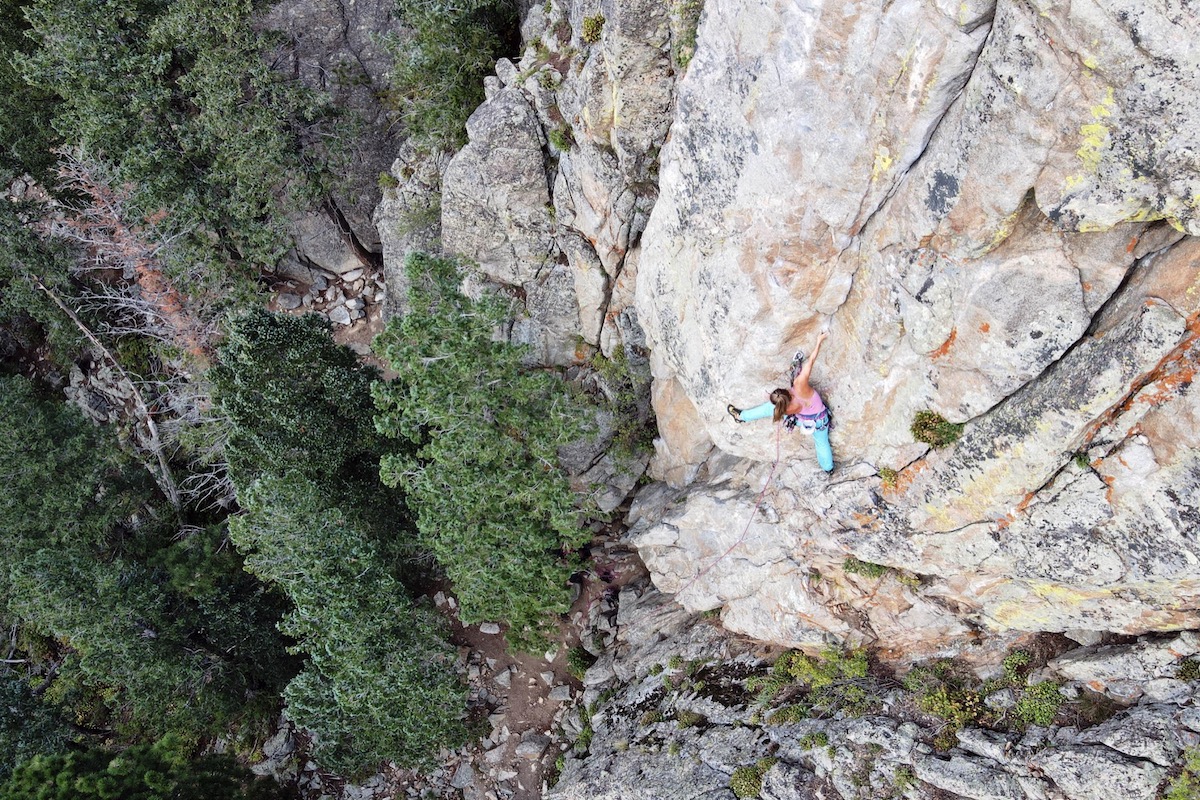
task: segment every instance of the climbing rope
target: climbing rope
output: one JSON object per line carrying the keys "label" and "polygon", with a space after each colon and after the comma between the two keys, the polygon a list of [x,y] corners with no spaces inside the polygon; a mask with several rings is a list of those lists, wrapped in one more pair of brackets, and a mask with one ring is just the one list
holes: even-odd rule
{"label": "climbing rope", "polygon": [[783,426],[775,423],[776,435],[776,456],[762,489],[759,493],[752,511],[740,536],[727,550],[711,563],[700,571],[679,589],[675,592],[676,596],[680,595],[688,588],[706,574],[729,555],[745,541],[750,526],[761,505],[766,492],[771,483],[781,460],[781,439]]}

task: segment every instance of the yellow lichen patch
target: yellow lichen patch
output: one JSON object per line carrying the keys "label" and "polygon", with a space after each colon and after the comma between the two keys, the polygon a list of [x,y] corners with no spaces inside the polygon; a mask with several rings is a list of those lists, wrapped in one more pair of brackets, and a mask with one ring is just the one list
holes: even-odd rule
{"label": "yellow lichen patch", "polygon": [[871,174],[871,180],[874,181],[889,170],[894,161],[887,146],[882,146],[875,152],[874,162]]}
{"label": "yellow lichen patch", "polygon": [[1094,70],[1097,68],[1098,64],[1094,56],[1089,55],[1085,57],[1083,63],[1085,67],[1089,70]]}
{"label": "yellow lichen patch", "polygon": [[[1080,126],[1081,144],[1076,152],[1085,170],[1089,173],[1095,173],[1100,166],[1102,154],[1108,147],[1111,139],[1109,129],[1102,121],[1112,116],[1112,111],[1115,105],[1114,89],[1108,86],[1100,103],[1091,107],[1092,122]],[[1066,179],[1067,188],[1070,189],[1079,184],[1072,182],[1076,179],[1072,176]]]}
{"label": "yellow lichen patch", "polygon": [[[1059,584],[1030,581],[1025,583],[1033,596],[1005,601],[997,605],[991,613],[992,618],[1006,627],[1024,630],[1044,630],[1051,622],[1062,619],[1061,610],[1076,610],[1083,606],[1100,604],[1112,597],[1112,591],[1102,589],[1086,591]],[[1035,602],[1035,597],[1044,602]]]}
{"label": "yellow lichen patch", "polygon": [[998,228],[993,235],[990,243],[985,252],[993,250],[1006,240],[1012,233],[1016,225],[1021,208],[1018,208],[1002,220]]}
{"label": "yellow lichen patch", "polygon": [[1101,160],[1101,153],[1106,149],[1109,142],[1109,132],[1107,126],[1100,123],[1092,123],[1081,126],[1080,131],[1082,142],[1076,153],[1082,163],[1083,168],[1088,172],[1094,173],[1098,170]]}
{"label": "yellow lichen patch", "polygon": [[1100,104],[1092,106],[1091,112],[1094,119],[1099,119],[1112,116],[1112,109],[1115,105],[1115,100],[1114,89],[1107,86],[1105,95]]}

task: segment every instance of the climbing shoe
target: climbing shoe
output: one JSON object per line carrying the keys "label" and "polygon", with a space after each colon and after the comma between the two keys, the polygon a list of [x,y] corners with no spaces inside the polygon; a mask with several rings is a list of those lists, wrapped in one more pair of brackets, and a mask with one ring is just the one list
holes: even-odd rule
{"label": "climbing shoe", "polygon": [[743,423],[746,421],[740,418],[741,410],[730,403],[727,407],[727,411],[734,420],[739,423]]}

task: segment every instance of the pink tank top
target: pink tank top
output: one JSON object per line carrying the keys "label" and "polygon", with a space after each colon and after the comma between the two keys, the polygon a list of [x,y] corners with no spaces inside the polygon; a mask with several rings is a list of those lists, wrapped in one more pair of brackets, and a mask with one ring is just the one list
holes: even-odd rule
{"label": "pink tank top", "polygon": [[826,407],[818,392],[814,388],[812,397],[796,412],[797,414],[811,417],[826,411]]}

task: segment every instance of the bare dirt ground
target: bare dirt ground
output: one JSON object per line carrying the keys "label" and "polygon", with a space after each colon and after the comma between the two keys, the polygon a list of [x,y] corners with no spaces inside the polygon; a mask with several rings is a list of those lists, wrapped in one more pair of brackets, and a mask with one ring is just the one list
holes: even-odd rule
{"label": "bare dirt ground", "polygon": [[465,661],[475,713],[483,717],[481,737],[447,759],[439,776],[401,775],[396,797],[421,797],[420,791],[430,791],[432,797],[498,800],[536,800],[543,795],[544,784],[560,756],[571,744],[560,727],[565,716],[580,702],[582,686],[569,670],[567,653],[585,637],[594,637],[593,622],[607,608],[615,608],[615,598],[621,587],[646,573],[639,559],[611,538],[618,531],[608,530],[594,541],[591,568],[578,576],[580,591],[568,614],[560,621],[556,649],[544,655],[509,652],[503,635],[483,633],[480,626],[463,626],[454,614],[451,596],[446,595],[442,607],[452,622],[452,639]]}

